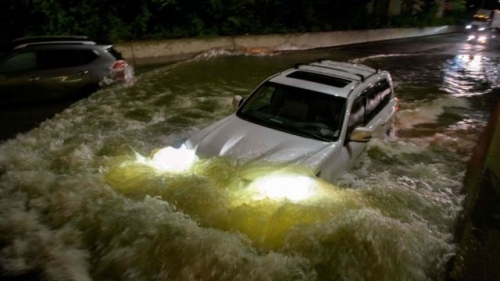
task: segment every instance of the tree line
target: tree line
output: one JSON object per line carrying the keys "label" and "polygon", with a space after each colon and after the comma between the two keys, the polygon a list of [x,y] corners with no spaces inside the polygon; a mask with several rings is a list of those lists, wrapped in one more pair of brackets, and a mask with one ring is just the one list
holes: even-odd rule
{"label": "tree line", "polygon": [[[4,43],[18,37],[48,35],[87,35],[91,37],[116,41],[177,38],[224,36],[233,35],[308,32],[374,28],[428,26],[440,24],[453,24],[457,15],[441,18],[436,17],[437,0],[402,0],[404,8],[401,15],[391,17],[386,13],[390,0],[373,0],[374,8],[371,12],[367,7],[370,0],[185,0],[9,0],[0,0],[0,40]],[[452,0],[456,2],[465,2],[465,0]]]}

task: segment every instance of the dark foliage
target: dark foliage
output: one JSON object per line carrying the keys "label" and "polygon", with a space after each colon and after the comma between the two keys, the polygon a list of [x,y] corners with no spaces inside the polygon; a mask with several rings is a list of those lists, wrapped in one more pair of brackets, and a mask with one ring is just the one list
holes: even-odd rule
{"label": "dark foliage", "polygon": [[390,0],[376,0],[373,14],[367,14],[367,0],[336,1],[330,0],[149,0],[0,0],[0,44],[4,44],[14,38],[26,36],[78,34],[115,41],[218,36],[249,34],[289,33],[408,26],[418,26],[439,24],[435,17],[435,7],[432,0],[425,0],[424,9],[418,12],[392,18],[387,16],[387,7]]}

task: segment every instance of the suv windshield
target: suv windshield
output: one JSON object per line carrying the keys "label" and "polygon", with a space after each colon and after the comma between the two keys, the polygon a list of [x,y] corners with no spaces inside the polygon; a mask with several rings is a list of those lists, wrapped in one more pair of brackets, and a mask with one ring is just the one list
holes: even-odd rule
{"label": "suv windshield", "polygon": [[324,141],[336,141],[339,136],[344,113],[343,115],[346,99],[304,89],[269,82],[265,82],[254,92],[237,112],[237,116],[245,120],[271,128],[287,132],[293,134]]}

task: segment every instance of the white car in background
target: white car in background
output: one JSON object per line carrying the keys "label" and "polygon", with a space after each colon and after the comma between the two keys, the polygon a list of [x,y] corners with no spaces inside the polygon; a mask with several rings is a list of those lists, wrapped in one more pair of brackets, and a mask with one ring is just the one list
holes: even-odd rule
{"label": "white car in background", "polygon": [[367,142],[373,137],[383,137],[390,131],[397,105],[390,74],[361,64],[322,60],[309,64],[298,64],[293,68],[272,76],[263,82],[244,100],[237,95],[232,102],[238,110],[233,114],[204,128],[188,138],[184,143],[187,149],[193,149],[199,158],[222,156],[252,161],[264,160],[266,161],[304,165],[314,170],[317,176],[331,182],[356,161],[367,146]]}

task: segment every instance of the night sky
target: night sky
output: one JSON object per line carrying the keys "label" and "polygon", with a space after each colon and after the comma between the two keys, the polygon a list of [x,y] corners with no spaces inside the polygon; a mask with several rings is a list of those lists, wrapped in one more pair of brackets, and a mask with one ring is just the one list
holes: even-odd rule
{"label": "night sky", "polygon": [[482,7],[486,9],[496,9],[500,8],[500,0],[467,0],[468,5],[468,9],[472,10],[476,10]]}

